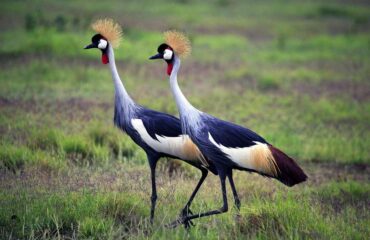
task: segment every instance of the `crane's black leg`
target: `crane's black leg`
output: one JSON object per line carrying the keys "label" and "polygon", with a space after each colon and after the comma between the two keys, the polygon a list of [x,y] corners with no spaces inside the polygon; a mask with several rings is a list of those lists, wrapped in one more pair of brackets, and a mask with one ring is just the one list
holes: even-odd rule
{"label": "crane's black leg", "polygon": [[240,207],[241,205],[239,197],[235,187],[234,181],[233,180],[232,171],[229,172],[231,173],[227,175],[229,180],[232,191],[234,198],[235,206],[236,206],[238,211],[240,211]]}
{"label": "crane's black leg", "polygon": [[148,159],[150,167],[151,173],[152,192],[151,199],[151,204],[150,219],[150,223],[153,224],[155,208],[157,197],[156,185],[155,174],[156,165],[159,158],[158,156],[150,155],[148,153]]}
{"label": "crane's black leg", "polygon": [[[190,211],[190,206],[195,196],[206,178],[208,174],[208,170],[204,168],[198,168],[201,170],[202,174],[202,175],[196,187],[190,197],[187,203],[181,212],[181,213],[180,217],[183,218],[189,215],[189,214],[193,214],[191,210]],[[185,228],[189,228],[191,223],[192,225],[194,224],[190,221],[186,221],[188,222],[184,222],[184,224]]]}
{"label": "crane's black leg", "polygon": [[221,182],[221,186],[223,201],[223,205],[220,209],[206,212],[197,214],[195,214],[183,217],[167,225],[168,227],[172,228],[176,227],[181,224],[185,224],[184,223],[196,218],[199,218],[216,214],[220,214],[228,211],[228,206],[227,199],[226,188],[225,184],[226,176],[225,172],[221,171],[223,172],[219,172],[220,182]]}

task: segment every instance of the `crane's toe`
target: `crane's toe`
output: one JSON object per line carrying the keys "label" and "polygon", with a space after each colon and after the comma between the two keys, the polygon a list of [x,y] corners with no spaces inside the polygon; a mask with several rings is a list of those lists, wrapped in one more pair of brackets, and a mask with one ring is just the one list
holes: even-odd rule
{"label": "crane's toe", "polygon": [[196,225],[189,219],[187,219],[187,216],[182,216],[184,217],[180,217],[176,220],[166,225],[165,226],[165,227],[170,228],[175,228],[180,225],[183,224],[184,224],[185,229],[189,229],[191,227]]}
{"label": "crane's toe", "polygon": [[183,222],[185,228],[188,229],[192,226],[196,226],[195,225],[192,220],[186,220],[186,216],[193,215],[193,213],[190,208],[186,208],[184,209],[183,209],[180,215],[180,219],[181,218],[185,219]]}
{"label": "crane's toe", "polygon": [[196,226],[195,225],[192,220],[187,217],[194,215],[190,208],[189,207],[185,207],[181,212],[179,218],[176,220],[170,223],[165,225],[165,227],[170,228],[175,228],[180,225],[183,224],[185,228],[186,229],[190,229],[192,226]]}
{"label": "crane's toe", "polygon": [[166,228],[175,228],[180,225],[184,223],[184,218],[180,218],[170,223],[165,225]]}
{"label": "crane's toe", "polygon": [[184,228],[186,229],[190,229],[193,225],[194,226],[196,225],[192,222],[194,221],[188,220],[184,221],[183,225],[184,223]]}
{"label": "crane's toe", "polygon": [[185,217],[191,215],[193,215],[193,213],[190,208],[186,208],[182,210],[180,216],[181,217]]}

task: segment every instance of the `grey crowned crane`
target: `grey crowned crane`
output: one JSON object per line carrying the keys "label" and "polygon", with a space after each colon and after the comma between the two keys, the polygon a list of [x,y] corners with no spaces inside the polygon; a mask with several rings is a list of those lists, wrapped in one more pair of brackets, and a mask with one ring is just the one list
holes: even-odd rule
{"label": "grey crowned crane", "polygon": [[219,176],[220,180],[223,202],[223,206],[219,209],[196,214],[190,214],[186,216],[182,216],[177,220],[170,224],[171,228],[181,224],[186,224],[193,219],[226,212],[228,211],[228,203],[227,199],[225,181],[227,176],[229,181],[234,198],[236,207],[240,209],[240,201],[233,180],[232,172],[234,169],[255,172],[263,176],[277,179],[289,187],[307,180],[307,176],[294,160],[280,150],[269,143],[263,138],[256,133],[249,129],[226,121],[221,120],[197,109],[186,99],[179,86],[177,80],[177,75],[180,68],[180,57],[190,52],[190,42],[182,33],[174,31],[165,32],[165,37],[166,43],[161,44],[158,48],[158,53],[149,59],[163,59],[167,64],[167,72],[170,77],[170,86],[179,111],[183,134],[187,134],[198,147],[207,161],[205,168],[210,169]]}
{"label": "grey crowned crane", "polygon": [[189,208],[192,201],[208,172],[203,166],[202,161],[205,162],[199,150],[189,137],[182,134],[180,120],[173,116],[146,108],[137,104],[133,100],[128,94],[118,74],[115,62],[113,47],[117,47],[120,41],[122,33],[121,27],[110,19],[101,19],[92,24],[92,28],[97,34],[92,37],[92,43],[86,46],[85,49],[89,49],[96,48],[101,50],[103,64],[109,64],[115,89],[114,124],[123,131],[127,133],[137,145],[141,147],[146,153],[148,161],[150,166],[152,187],[150,221],[153,223],[157,194],[155,176],[155,172],[157,161],[162,157],[168,157],[180,159],[201,170],[202,174],[198,184],[181,214],[186,215],[191,212]]}

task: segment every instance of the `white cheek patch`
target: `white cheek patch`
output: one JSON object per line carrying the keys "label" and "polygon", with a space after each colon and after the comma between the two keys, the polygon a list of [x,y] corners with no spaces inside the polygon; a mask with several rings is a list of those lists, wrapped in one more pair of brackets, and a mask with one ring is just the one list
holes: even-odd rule
{"label": "white cheek patch", "polygon": [[173,55],[173,51],[169,50],[170,49],[165,49],[163,56],[164,59],[166,60],[170,60],[171,59]]}
{"label": "white cheek patch", "polygon": [[108,42],[106,40],[102,39],[99,40],[98,48],[101,49],[105,49],[107,46]]}

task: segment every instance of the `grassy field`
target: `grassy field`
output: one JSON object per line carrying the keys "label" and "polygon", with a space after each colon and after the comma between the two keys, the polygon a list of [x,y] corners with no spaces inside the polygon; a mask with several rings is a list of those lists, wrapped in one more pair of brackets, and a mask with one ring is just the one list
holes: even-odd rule
{"label": "grassy field", "polygon": [[[370,210],[370,7],[367,1],[239,1],[235,0],[119,1],[37,1],[2,1],[0,14],[0,239],[270,239],[370,239]],[[194,221],[196,225],[188,232],[182,228],[168,229],[164,226],[176,218],[199,179],[200,173],[183,163],[168,159],[161,160],[157,171],[158,201],[154,226],[149,225],[150,192],[150,177],[145,155],[129,138],[113,126],[113,85],[108,67],[100,63],[100,52],[82,50],[94,34],[89,27],[90,22],[100,17],[111,17],[123,25],[125,39],[116,51],[117,65],[125,85],[133,98],[142,105],[176,115],[177,110],[171,94],[163,63],[147,61],[163,40],[162,32],[169,29],[184,30],[192,40],[193,54],[183,62],[179,81],[186,95],[199,109],[221,118],[249,127],[296,159],[310,177],[306,183],[288,189],[277,181],[244,172],[235,172],[235,182],[243,203],[240,214],[233,208],[226,214]],[[195,199],[191,211],[196,212],[221,206],[221,196],[218,177],[210,176]],[[230,204],[232,198],[228,187]]]}

